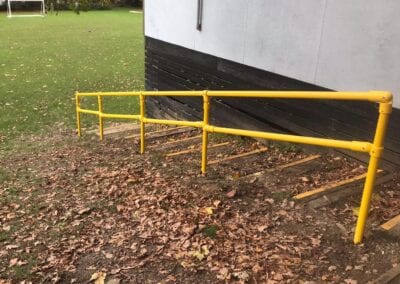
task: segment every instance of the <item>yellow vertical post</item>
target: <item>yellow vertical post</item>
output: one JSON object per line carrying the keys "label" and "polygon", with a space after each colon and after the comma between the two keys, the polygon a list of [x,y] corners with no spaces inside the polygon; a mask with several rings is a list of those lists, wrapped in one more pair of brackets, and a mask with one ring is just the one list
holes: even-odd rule
{"label": "yellow vertical post", "polygon": [[370,159],[365,183],[360,206],[359,214],[355,231],[354,239],[354,243],[358,244],[362,242],[365,226],[369,211],[371,198],[375,182],[379,161],[383,151],[383,144],[386,131],[389,119],[390,114],[392,109],[392,102],[384,103],[380,103],[379,108],[379,114],[378,121],[372,148],[370,154]]}
{"label": "yellow vertical post", "polygon": [[104,132],[103,125],[103,116],[102,118],[103,111],[102,96],[100,95],[98,95],[98,100],[99,122],[99,133],[100,141],[104,140],[103,139]]}
{"label": "yellow vertical post", "polygon": [[145,151],[145,121],[144,123],[145,115],[145,97],[141,91],[140,94],[140,152],[142,155]]}
{"label": "yellow vertical post", "polygon": [[80,114],[80,110],[79,112],[80,106],[80,98],[78,92],[75,93],[76,107],[76,114],[77,130],[77,134],[80,138],[81,136],[81,129]]}
{"label": "yellow vertical post", "polygon": [[202,147],[202,161],[201,170],[202,174],[205,174],[207,169],[207,163],[208,133],[206,130],[206,127],[209,123],[209,107],[210,103],[207,91],[204,91],[203,98],[203,126]]}

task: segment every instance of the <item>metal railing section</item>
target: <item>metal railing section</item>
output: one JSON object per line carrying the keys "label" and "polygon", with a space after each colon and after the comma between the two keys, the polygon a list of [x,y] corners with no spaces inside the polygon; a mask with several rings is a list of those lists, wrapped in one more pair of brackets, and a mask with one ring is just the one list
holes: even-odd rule
{"label": "metal railing section", "polygon": [[[82,113],[97,115],[99,119],[99,138],[103,140],[103,124],[104,118],[132,119],[140,121],[140,153],[145,153],[145,124],[159,124],[168,125],[189,126],[202,129],[202,148],[201,171],[205,175],[207,167],[208,133],[219,133],[252,137],[280,141],[305,144],[344,149],[361,152],[369,153],[370,157],[367,174],[364,186],[354,238],[354,243],[361,243],[363,236],[378,168],[378,164],[383,151],[383,143],[392,107],[392,94],[384,91],[358,92],[292,92],[270,91],[213,91],[154,91],[132,92],[107,92],[85,93],[75,93],[78,135],[81,136],[81,128],[80,117]],[[222,97],[239,98],[300,99],[334,100],[351,101],[366,101],[379,103],[379,114],[374,138],[372,142],[364,141],[351,141],[312,137],[282,134],[260,131],[252,131],[243,129],[229,128],[214,126],[209,124],[210,110],[210,103],[212,98],[224,98]],[[187,121],[158,119],[146,117],[145,98],[151,96],[170,96],[203,97],[203,121]],[[126,96],[139,97],[140,103],[140,113],[132,115],[124,114],[112,114],[104,113],[102,98],[108,96]],[[82,97],[98,97],[98,110],[81,109],[80,104]]]}

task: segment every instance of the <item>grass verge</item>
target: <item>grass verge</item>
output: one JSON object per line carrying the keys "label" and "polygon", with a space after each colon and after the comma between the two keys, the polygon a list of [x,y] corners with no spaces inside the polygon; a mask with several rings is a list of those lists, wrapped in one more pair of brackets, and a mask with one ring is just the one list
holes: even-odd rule
{"label": "grass verge", "polygon": [[[62,12],[57,15],[49,15],[44,18],[6,18],[4,13],[0,15],[0,86],[0,137],[1,147],[12,148],[13,140],[22,134],[27,135],[47,131],[52,127],[74,127],[75,119],[75,109],[73,97],[75,91],[100,91],[113,90],[117,91],[138,90],[144,88],[144,57],[142,21],[142,14],[130,13],[127,8],[109,11],[93,11],[77,15],[71,12]],[[129,113],[139,110],[137,100],[130,98],[122,99],[105,100],[105,111],[115,111]],[[84,124],[97,123],[97,118],[84,116]],[[97,107],[96,102],[86,101],[86,107]]]}

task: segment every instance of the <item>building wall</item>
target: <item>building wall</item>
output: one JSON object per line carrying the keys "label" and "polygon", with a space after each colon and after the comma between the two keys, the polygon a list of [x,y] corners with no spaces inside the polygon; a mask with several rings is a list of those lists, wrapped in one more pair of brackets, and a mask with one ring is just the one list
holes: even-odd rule
{"label": "building wall", "polygon": [[[327,137],[345,140],[372,141],[376,126],[378,111],[376,104],[371,102],[334,101],[328,100],[313,100],[255,99],[225,98],[212,100],[210,118],[212,124],[227,127],[237,127],[247,129],[299,134],[307,136]],[[321,87],[252,67],[155,39],[146,36],[145,81],[147,90],[203,90],[207,89],[220,90],[284,90],[313,91],[328,90]],[[159,117],[192,120],[202,120],[203,110],[202,98],[173,97],[147,97],[146,108],[147,114],[152,117]],[[385,141],[385,149],[383,158],[385,167],[393,166],[400,167],[400,109],[393,109]],[[368,160],[368,155],[345,151],[345,153],[364,161]]]}
{"label": "building wall", "polygon": [[395,94],[395,106],[400,108],[400,32],[400,21],[397,16],[400,9],[400,0],[303,0],[300,5],[298,1],[288,0],[204,0],[203,23],[202,31],[196,31],[197,0],[146,0],[145,5],[145,35],[149,37],[236,62],[327,88],[338,90],[389,90]]}

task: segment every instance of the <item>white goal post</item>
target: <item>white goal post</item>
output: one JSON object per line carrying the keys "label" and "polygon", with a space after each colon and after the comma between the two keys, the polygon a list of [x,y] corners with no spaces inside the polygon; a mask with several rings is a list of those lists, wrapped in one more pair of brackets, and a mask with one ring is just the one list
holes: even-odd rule
{"label": "white goal post", "polygon": [[[7,17],[11,18],[12,17],[44,17],[45,15],[45,4],[44,0],[8,0],[7,7]],[[38,2],[41,4],[39,13],[35,14],[12,14],[12,2]]]}

